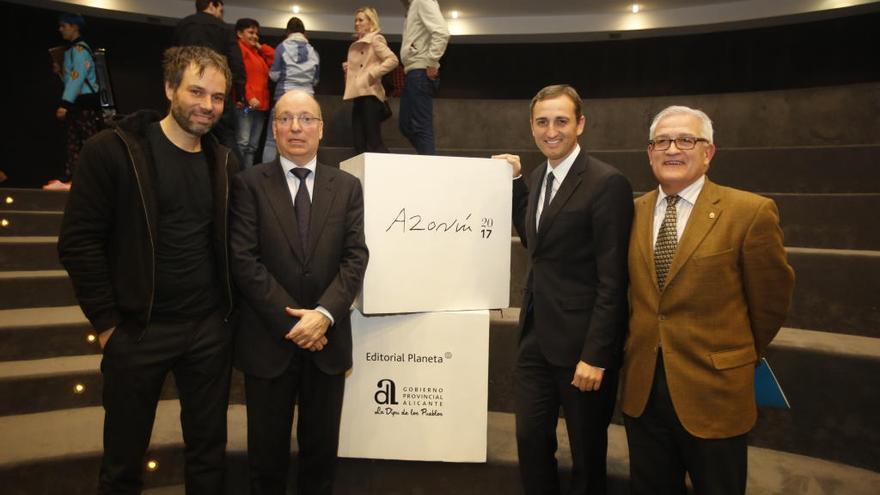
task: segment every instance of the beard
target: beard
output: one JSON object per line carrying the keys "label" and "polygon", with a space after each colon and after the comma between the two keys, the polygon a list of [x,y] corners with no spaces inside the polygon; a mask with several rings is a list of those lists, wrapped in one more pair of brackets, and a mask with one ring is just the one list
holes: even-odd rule
{"label": "beard", "polygon": [[[175,96],[171,104],[171,115],[180,127],[188,133],[200,137],[208,133],[219,119],[221,113],[213,112],[202,112],[195,108],[187,108],[180,104]],[[196,114],[207,117],[211,123],[204,123],[196,122],[191,118]]]}

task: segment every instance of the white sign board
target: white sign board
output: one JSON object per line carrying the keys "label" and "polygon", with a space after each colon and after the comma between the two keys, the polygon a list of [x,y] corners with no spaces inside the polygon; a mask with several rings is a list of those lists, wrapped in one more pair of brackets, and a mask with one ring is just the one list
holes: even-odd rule
{"label": "white sign board", "polygon": [[358,177],[363,185],[365,209],[365,235],[370,254],[362,292],[355,306],[365,314],[381,314],[505,308],[509,306],[512,169],[506,161],[489,159],[366,153],[340,163],[340,168]]}
{"label": "white sign board", "polygon": [[489,330],[489,311],[449,312],[365,317],[355,309],[352,313],[353,367],[346,379],[338,453],[340,457],[455,462],[486,462]]}

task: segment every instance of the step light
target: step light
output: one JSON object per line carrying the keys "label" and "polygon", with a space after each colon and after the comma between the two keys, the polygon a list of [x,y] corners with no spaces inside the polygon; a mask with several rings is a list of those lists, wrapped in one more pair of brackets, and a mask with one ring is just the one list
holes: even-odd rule
{"label": "step light", "polygon": [[150,459],[152,460],[147,461],[146,465],[146,469],[151,472],[157,471],[159,467],[159,465],[158,461],[154,460]]}
{"label": "step light", "polygon": [[0,219],[0,227],[8,227],[11,223],[10,221],[4,218],[5,219]]}
{"label": "step light", "polygon": [[88,335],[87,333],[86,339],[88,343],[95,343],[96,339],[97,341],[97,337],[95,334],[89,333]]}
{"label": "step light", "polygon": [[13,197],[9,196],[7,196],[4,201],[6,205],[7,204],[10,205],[14,203],[14,201]]}
{"label": "step light", "polygon": [[82,383],[78,383],[74,385],[73,389],[75,394],[80,394],[84,393],[86,389],[85,385],[81,384]]}

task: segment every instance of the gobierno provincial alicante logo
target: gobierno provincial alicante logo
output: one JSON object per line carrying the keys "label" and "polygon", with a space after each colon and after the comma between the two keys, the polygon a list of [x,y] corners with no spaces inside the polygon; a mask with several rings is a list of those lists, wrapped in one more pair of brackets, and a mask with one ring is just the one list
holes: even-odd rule
{"label": "gobierno provincial alicante logo", "polygon": [[[383,378],[377,381],[373,397],[376,407],[373,414],[383,416],[396,417],[403,416],[442,417],[444,413],[446,391],[444,386],[423,381],[414,383],[404,379]],[[381,362],[404,363],[428,365],[442,365],[452,358],[452,354],[448,352],[443,355],[420,355],[412,353],[395,353],[387,354],[372,352],[367,352],[366,360],[372,362]]]}

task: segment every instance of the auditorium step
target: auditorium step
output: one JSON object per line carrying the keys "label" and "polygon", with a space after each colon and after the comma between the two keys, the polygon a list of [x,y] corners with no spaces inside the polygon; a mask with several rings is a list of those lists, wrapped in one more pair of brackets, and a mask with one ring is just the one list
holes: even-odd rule
{"label": "auditorium step", "polygon": [[[7,361],[0,362],[0,396],[3,400],[0,404],[0,416],[8,416],[101,405],[103,381],[100,370],[101,355],[97,354],[59,357],[43,359]],[[237,371],[233,371],[230,392],[230,403],[244,403],[243,375]],[[173,374],[169,373],[160,395],[161,399],[172,399],[177,397]]]}
{"label": "auditorium step", "polygon": [[786,322],[787,326],[874,337],[880,337],[880,284],[880,251],[819,249],[787,247],[788,258],[795,271],[796,279],[794,299]]}
{"label": "auditorium step", "polygon": [[[875,338],[787,328],[783,328],[770,346],[767,357],[792,406],[790,412],[760,408],[758,424],[749,438],[750,444],[844,463],[880,471],[880,432],[877,428],[876,413],[880,408],[880,355],[880,338]],[[513,412],[513,371],[516,357],[518,308],[510,308],[493,314],[490,338],[489,371],[489,410]],[[620,422],[619,412],[616,421]]]}
{"label": "auditorium step", "polygon": [[[827,331],[836,333],[880,337],[880,300],[877,296],[880,292],[880,251],[821,249],[791,247],[786,249],[789,261],[795,272],[796,280],[793,301],[786,323],[790,327]],[[510,306],[517,306],[521,303],[523,286],[528,265],[528,255],[518,237],[512,237]]]}
{"label": "auditorium step", "polygon": [[822,193],[768,193],[764,195],[774,200],[779,208],[786,246],[801,247],[858,250],[880,250],[880,230],[875,227],[876,219],[875,214],[880,211],[880,193],[838,193],[834,194]]}
{"label": "auditorium step", "polygon": [[46,191],[37,189],[0,188],[0,217],[3,212],[14,210],[19,211],[63,211],[67,201],[68,193],[63,191]]}
{"label": "auditorium step", "polygon": [[33,307],[68,306],[77,304],[71,283],[65,270],[22,270],[20,271],[0,271],[0,310]]}
{"label": "auditorium step", "polygon": [[[101,449],[102,408],[88,407],[79,409],[0,418],[0,437],[21,448],[0,450],[0,482],[8,495],[90,493],[96,485]],[[512,414],[489,412],[487,464],[470,464],[347,459],[340,459],[334,493],[342,495],[431,494],[521,494],[517,463],[513,418]],[[814,493],[857,495],[872,495],[880,492],[880,474],[832,462],[754,447],[749,448],[749,494]],[[179,407],[176,401],[160,401],[148,459],[158,462],[158,470],[145,472],[145,482],[152,495],[181,493],[183,459],[179,421]],[[244,406],[234,405],[229,408],[228,475],[227,492],[236,495],[247,493],[246,458],[246,420]],[[623,428],[613,424],[609,431],[609,457],[610,493],[623,494],[627,492],[628,452]],[[565,481],[570,471],[570,456],[564,422],[560,420],[558,430],[560,470]],[[293,457],[290,477],[292,482],[297,458]]]}
{"label": "auditorium step", "polygon": [[[775,193],[841,194],[846,193],[880,193],[880,187],[875,181],[866,179],[874,176],[880,160],[880,145],[813,146],[763,148],[724,148],[720,143],[707,175],[718,184],[754,192]],[[596,149],[583,145],[590,155],[614,165],[626,175],[635,191],[648,191],[658,186],[649,165],[646,149]],[[438,155],[479,157],[488,158],[492,155],[506,152],[520,155],[524,174],[528,174],[543,162],[544,158],[531,141],[509,148],[438,148]],[[319,151],[319,160],[329,165],[337,166],[339,162],[354,156],[354,150],[346,147],[322,147]],[[391,147],[390,152],[413,154],[413,149]]]}
{"label": "auditorium step", "polygon": [[[782,330],[768,352],[768,356],[793,406],[791,411],[761,410],[759,423],[750,439],[752,444],[880,470],[880,433],[876,428],[875,412],[880,409],[880,396],[875,393],[880,387],[880,339],[787,328]],[[83,355],[43,359],[17,360],[13,357],[0,362],[0,416],[13,415],[99,405],[101,401],[100,355],[96,353],[96,344],[88,344],[84,338],[84,319],[75,308],[48,308],[44,320],[47,327],[58,326],[43,331],[58,334],[52,339],[45,337],[37,329],[24,326],[3,328],[0,332],[0,349],[10,347],[9,340],[21,332],[17,342],[24,348],[36,347],[43,340],[63,340],[64,331],[70,332],[68,341],[84,350]],[[490,411],[513,412],[513,372],[517,346],[518,308],[492,311],[490,334],[488,406]],[[243,378],[240,372],[233,371],[230,401],[234,404],[244,402]],[[168,399],[176,397],[173,376],[169,376],[161,397]],[[17,311],[4,311],[0,316],[14,315]],[[17,310],[19,315],[38,310]]]}
{"label": "auditorium step", "polygon": [[60,229],[61,222],[63,214],[59,211],[29,211],[8,210],[4,211],[0,211],[0,236],[46,236],[57,235]]}
{"label": "auditorium step", "polygon": [[78,306],[63,306],[59,307],[11,309],[0,310],[0,361],[27,360],[98,353],[99,349],[97,341],[88,339],[90,335],[94,338],[94,331]]}
{"label": "auditorium step", "polygon": [[62,268],[58,259],[57,244],[57,237],[53,236],[0,236],[0,271],[19,270],[57,270]]}

